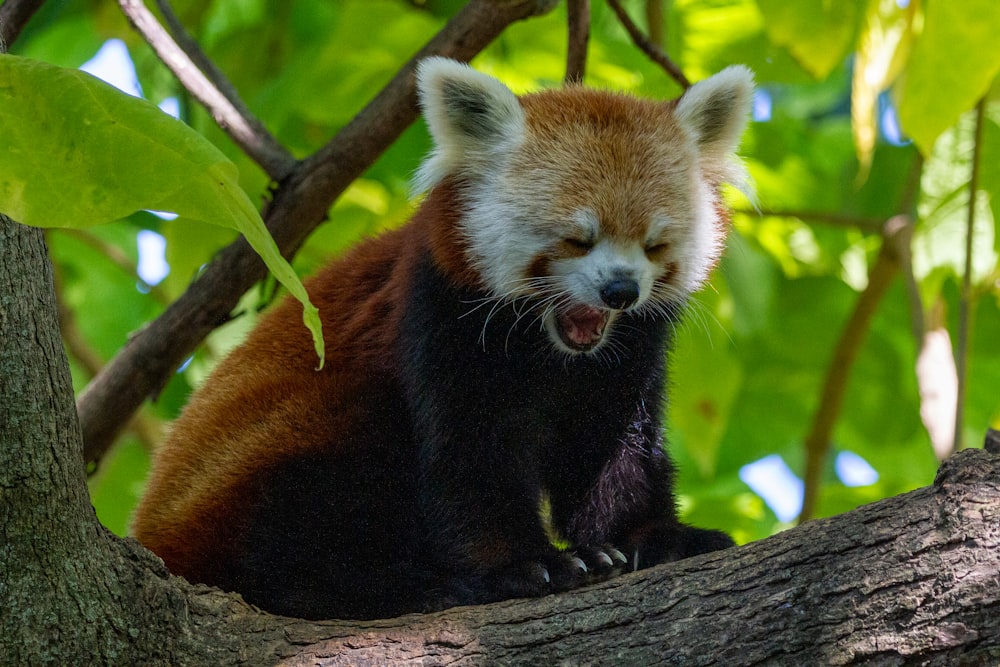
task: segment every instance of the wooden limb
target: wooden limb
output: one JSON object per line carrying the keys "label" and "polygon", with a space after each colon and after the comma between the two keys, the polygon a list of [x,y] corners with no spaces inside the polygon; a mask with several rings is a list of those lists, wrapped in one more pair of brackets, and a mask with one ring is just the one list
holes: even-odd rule
{"label": "wooden limb", "polygon": [[812,665],[853,664],[988,665],[1000,658],[1000,466],[1000,450],[964,450],[944,464],[933,485],[828,519],[818,520],[753,544],[642,571],[570,593],[363,623],[338,621],[316,623],[268,616],[244,604],[237,597],[172,578],[132,541],[122,543],[130,561],[148,563],[143,591],[180,623],[161,650],[176,663],[305,666],[444,664],[505,665]]}
{"label": "wooden limb", "polygon": [[567,10],[568,18],[567,62],[564,80],[567,83],[582,83],[585,77],[591,15],[590,8],[590,0],[568,0]]}
{"label": "wooden limb", "polygon": [[31,18],[41,7],[46,0],[5,0],[0,6],[0,53],[6,53],[9,46],[15,42],[23,29]]}
{"label": "wooden limb", "polygon": [[[86,377],[92,378],[100,372],[104,365],[104,360],[94,347],[88,341],[78,325],[75,312],[65,301],[64,295],[65,291],[63,275],[58,264],[53,262],[54,293],[56,302],[60,332],[68,356],[75,360],[78,367]],[[146,451],[152,452],[162,435],[162,422],[154,416],[149,408],[146,406],[139,410],[126,427]],[[93,465],[88,471],[90,475],[98,469]]]}
{"label": "wooden limb", "polygon": [[867,335],[871,320],[900,267],[897,245],[909,245],[909,235],[913,227],[905,216],[897,216],[886,222],[882,248],[869,273],[868,284],[861,293],[838,341],[828,368],[818,406],[805,442],[806,459],[804,481],[803,505],[798,519],[800,523],[810,520],[814,514],[822,470],[829,452],[834,428],[840,414],[851,371]]}
{"label": "wooden limb", "polygon": [[880,233],[884,224],[884,219],[866,217],[835,212],[796,210],[786,210],[740,208],[734,209],[734,213],[755,217],[765,217],[796,218],[806,222],[815,222],[838,227],[846,227],[855,228],[863,232]]}
{"label": "wooden limb", "polygon": [[690,87],[691,83],[677,64],[673,62],[663,50],[647,36],[640,29],[632,20],[621,4],[619,0],[607,0],[609,5],[613,10],[637,47],[642,51],[680,85],[685,89]]}
{"label": "wooden limb", "polygon": [[565,594],[370,622],[309,622],[261,613],[236,596],[170,576],[161,561],[134,540],[115,538],[100,526],[91,508],[80,464],[80,437],[72,401],[72,389],[57,327],[50,272],[41,230],[17,225],[0,214],[0,294],[8,295],[0,312],[0,389],[0,521],[3,606],[0,615],[0,653],[4,665],[141,665],[292,666],[449,664],[500,665],[826,665],[831,664],[996,665],[1000,659],[1000,456],[1000,434],[990,432],[985,449],[962,450],[943,464],[932,486],[808,524],[752,544],[653,568]]}
{"label": "wooden limb", "polygon": [[665,48],[665,39],[663,27],[664,17],[664,9],[663,5],[665,0],[645,0],[645,13],[649,39],[651,43],[656,45],[662,49]]}
{"label": "wooden limb", "polygon": [[962,446],[964,426],[964,409],[968,370],[968,342],[970,327],[970,313],[973,301],[972,272],[974,230],[975,223],[977,195],[980,175],[980,163],[982,156],[986,100],[985,96],[977,103],[974,134],[972,164],[969,186],[969,193],[965,245],[965,265],[963,273],[962,290],[959,303],[958,326],[956,335],[955,356],[958,384],[955,413],[955,425],[952,451],[958,451]]}
{"label": "wooden limb", "polygon": [[[119,5],[131,24],[143,37],[162,61],[174,74],[182,84],[210,113],[217,123],[249,157],[262,167],[272,180],[280,181],[290,173],[296,162],[294,158],[267,130],[239,98],[234,89],[213,65],[208,73],[202,70],[196,60],[203,65],[207,60],[197,48],[194,56],[179,46],[147,8],[142,0],[119,0]],[[193,49],[193,40],[188,39],[185,44],[188,49]]]}
{"label": "wooden limb", "polygon": [[[417,117],[414,71],[417,60],[430,55],[441,55],[468,61],[513,22],[552,10],[555,0],[472,0],[395,76],[377,96],[322,149],[297,165],[277,187],[263,217],[277,244],[286,256],[292,256],[308,235],[324,219],[331,204]],[[86,462],[95,461],[108,448],[124,424],[146,398],[157,393],[177,367],[188,357],[209,332],[226,321],[242,294],[265,275],[265,267],[242,237],[216,255],[185,293],[158,318],[136,334],[81,394],[77,404],[84,436]]]}
{"label": "wooden limb", "polygon": [[364,629],[347,637],[330,639],[282,662],[284,666],[376,664],[381,656],[435,659],[441,664],[467,659],[483,664],[698,665],[741,665],[920,664],[924,665],[995,664],[1000,652],[1000,497],[1000,456],[976,449],[943,466],[934,486],[814,523],[747,546],[633,574],[580,592],[413,619],[401,627]]}

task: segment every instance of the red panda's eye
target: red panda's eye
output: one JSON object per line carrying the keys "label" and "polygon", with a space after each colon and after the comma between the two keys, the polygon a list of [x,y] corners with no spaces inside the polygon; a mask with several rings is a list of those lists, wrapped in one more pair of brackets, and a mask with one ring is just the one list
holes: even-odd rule
{"label": "red panda's eye", "polygon": [[661,243],[655,243],[647,245],[644,250],[647,255],[655,255],[660,253],[664,251],[668,248],[669,244],[665,242]]}
{"label": "red panda's eye", "polygon": [[588,239],[572,238],[567,238],[562,241],[572,249],[577,251],[588,252],[594,247],[594,243]]}

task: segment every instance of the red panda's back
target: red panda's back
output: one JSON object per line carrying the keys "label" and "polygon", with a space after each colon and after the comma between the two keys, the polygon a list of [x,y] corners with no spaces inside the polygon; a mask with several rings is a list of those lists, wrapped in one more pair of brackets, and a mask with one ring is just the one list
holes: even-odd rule
{"label": "red panda's back", "polygon": [[246,509],[254,502],[255,480],[272,466],[300,453],[336,445],[359,418],[347,397],[370,391],[394,373],[394,338],[410,265],[427,244],[422,223],[416,222],[361,244],[306,283],[323,322],[326,351],[325,367],[317,372],[318,360],[298,302],[287,299],[266,315],[247,339],[220,364],[193,397],[157,451],[147,489],[133,521],[134,536],[163,559],[171,571],[196,581],[219,584],[224,576],[223,567],[246,528]]}

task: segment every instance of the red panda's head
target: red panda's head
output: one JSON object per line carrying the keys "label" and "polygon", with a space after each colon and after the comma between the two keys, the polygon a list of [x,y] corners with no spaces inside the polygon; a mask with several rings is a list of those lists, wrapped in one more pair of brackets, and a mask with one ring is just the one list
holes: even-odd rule
{"label": "red panda's head", "polygon": [[727,228],[719,191],[723,181],[748,189],[746,176],[734,154],[748,118],[753,86],[752,75],[746,67],[732,67],[694,86],[676,101],[658,102],[576,87],[517,97],[502,83],[453,60],[429,57],[418,67],[419,98],[436,147],[418,175],[418,188],[428,189],[445,180],[461,183],[463,207],[459,223],[466,261],[487,291],[497,299],[534,302],[540,320],[556,348],[571,354],[597,351],[613,334],[615,320],[622,311],[653,311],[681,301],[701,285],[719,257]]}

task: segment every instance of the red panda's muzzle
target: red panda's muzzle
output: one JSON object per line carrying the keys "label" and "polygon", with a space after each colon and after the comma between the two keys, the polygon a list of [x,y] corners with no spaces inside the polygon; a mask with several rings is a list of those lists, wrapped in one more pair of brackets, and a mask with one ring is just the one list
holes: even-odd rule
{"label": "red panda's muzzle", "polygon": [[609,311],[581,304],[557,313],[556,318],[556,328],[561,339],[569,348],[583,352],[592,349],[602,340],[609,317]]}

